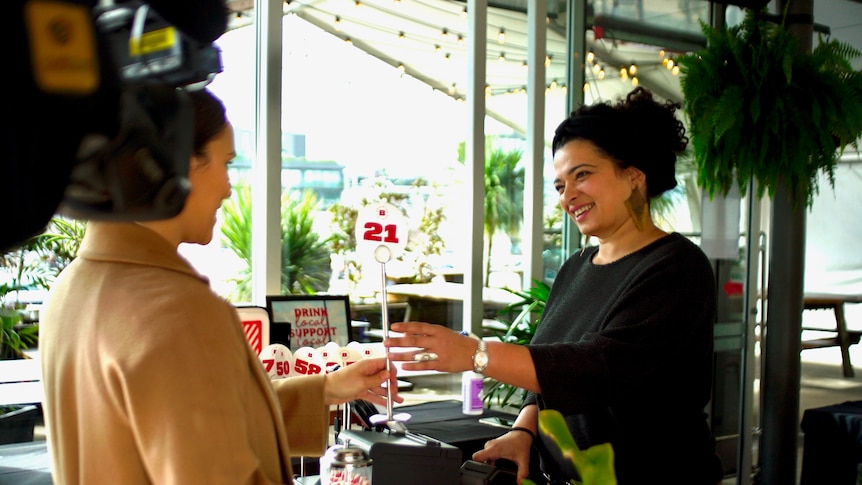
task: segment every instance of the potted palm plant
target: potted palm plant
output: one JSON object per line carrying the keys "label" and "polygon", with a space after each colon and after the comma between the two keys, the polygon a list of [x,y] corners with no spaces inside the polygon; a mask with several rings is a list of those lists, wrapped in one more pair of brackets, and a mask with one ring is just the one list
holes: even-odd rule
{"label": "potted palm plant", "polygon": [[[295,196],[285,192],[282,198],[281,207],[282,291],[287,294],[314,294],[327,289],[331,269],[327,241],[313,229],[313,216],[318,207],[318,200],[312,191],[306,191],[300,196]],[[222,208],[224,219],[221,229],[222,242],[245,264],[239,276],[235,279],[236,287],[230,298],[234,301],[251,301],[251,186],[241,183],[234,187],[233,197],[224,204]]]}
{"label": "potted palm plant", "polygon": [[[484,167],[483,171],[485,196],[484,201],[485,263],[483,278],[484,286],[489,286],[491,267],[491,257],[494,237],[498,230],[505,232],[513,241],[519,238],[519,232],[523,217],[523,195],[525,179],[525,169],[519,164],[524,153],[519,149],[509,150],[494,146],[494,137],[486,136],[485,141]],[[458,161],[462,164],[466,163],[466,142],[461,142],[458,146]]]}
{"label": "potted palm plant", "polygon": [[[24,271],[17,269],[23,266],[24,248],[22,247],[2,255],[2,261],[5,267],[14,269],[19,278],[13,278],[11,283],[0,284],[0,363],[7,360],[28,358],[24,351],[35,345],[38,337],[38,325],[24,322],[24,316],[16,300],[6,301],[10,294],[16,294],[21,287],[20,282],[20,276]],[[38,407],[34,405],[9,405],[0,407],[0,444],[30,441],[33,439],[35,425],[40,413]]]}
{"label": "potted palm plant", "polygon": [[[38,341],[38,312],[28,309],[20,294],[27,290],[48,290],[55,277],[74,259],[83,236],[85,224],[79,221],[65,219],[59,216],[52,219],[45,232],[0,255],[0,365],[7,360],[30,358],[24,351],[37,347]],[[32,441],[36,424],[41,420],[41,408],[37,405],[20,405],[0,406],[0,444]]]}
{"label": "potted palm plant", "polygon": [[7,280],[0,284],[0,360],[25,358],[23,351],[35,344],[37,339],[38,327],[31,322],[25,322],[25,306],[19,301],[20,292],[34,286],[45,286],[46,270],[32,261],[31,254],[37,251],[39,244],[37,239],[31,239],[0,256],[0,268],[7,274]]}

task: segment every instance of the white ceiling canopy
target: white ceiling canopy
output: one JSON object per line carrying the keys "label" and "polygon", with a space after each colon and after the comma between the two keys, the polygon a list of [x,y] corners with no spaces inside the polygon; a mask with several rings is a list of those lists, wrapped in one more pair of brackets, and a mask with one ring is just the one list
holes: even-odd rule
{"label": "white ceiling canopy", "polygon": [[[291,0],[284,3],[285,15],[294,15],[392,66],[455,99],[464,99],[467,86],[467,8],[465,2],[449,0]],[[631,90],[635,82],[650,89],[660,97],[682,102],[679,76],[673,68],[675,55],[706,46],[698,21],[707,18],[709,3],[701,0],[596,0],[588,4],[587,58],[585,64],[585,84],[576,88],[584,90],[585,102],[616,98]],[[488,116],[523,134],[526,121],[527,47],[527,0],[497,0],[489,3],[487,21],[486,103]],[[549,0],[547,22],[546,93],[548,106],[564,106],[566,97],[566,6],[572,3],[565,0]],[[228,0],[228,6],[234,13],[232,28],[251,24],[253,0]],[[554,126],[566,114],[550,110],[545,124]],[[820,0],[834,3],[848,0]]]}

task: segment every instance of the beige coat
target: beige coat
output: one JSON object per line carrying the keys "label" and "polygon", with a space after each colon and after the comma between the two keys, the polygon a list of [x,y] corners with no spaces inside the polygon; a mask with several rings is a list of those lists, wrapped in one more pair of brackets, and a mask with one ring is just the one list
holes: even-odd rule
{"label": "beige coat", "polygon": [[291,455],[319,456],[324,450],[328,436],[328,409],[323,400],[323,376],[297,377],[274,382],[276,391],[246,340],[234,308],[211,291],[207,279],[196,272],[165,239],[136,223],[90,223],[78,257],[55,284],[41,323],[40,344],[45,392],[44,413],[56,485],[148,484],[217,485],[292,483]]}

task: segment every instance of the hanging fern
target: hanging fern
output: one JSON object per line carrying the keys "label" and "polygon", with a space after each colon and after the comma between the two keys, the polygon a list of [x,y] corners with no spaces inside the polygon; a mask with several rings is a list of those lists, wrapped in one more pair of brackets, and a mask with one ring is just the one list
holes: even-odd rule
{"label": "hanging fern", "polygon": [[764,11],[748,10],[744,21],[739,26],[714,28],[702,23],[702,29],[707,38],[707,49],[679,58],[682,76],[681,82],[698,173],[697,181],[710,195],[727,194],[734,182],[743,194],[751,177],[759,183],[758,196],[773,195],[779,181],[784,181],[796,201],[801,196],[809,207],[819,190],[818,175],[822,172],[834,184],[834,167],[844,148],[851,143],[854,147],[862,134],[862,72],[854,71],[849,60],[862,54],[850,45],[836,41],[820,41],[812,52],[801,52],[796,38],[781,25],[769,22]]}

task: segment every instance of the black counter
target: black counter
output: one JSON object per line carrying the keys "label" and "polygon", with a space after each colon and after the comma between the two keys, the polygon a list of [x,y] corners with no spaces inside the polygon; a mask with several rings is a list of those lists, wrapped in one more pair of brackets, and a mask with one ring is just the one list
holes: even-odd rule
{"label": "black counter", "polygon": [[843,403],[804,411],[801,426],[804,436],[804,444],[800,485],[853,485],[857,484],[857,467],[862,461],[862,401],[848,401]]}
{"label": "black counter", "polygon": [[407,429],[412,432],[426,435],[460,448],[464,460],[470,459],[473,453],[482,449],[486,441],[500,436],[505,433],[506,429],[485,424],[478,422],[481,417],[502,417],[514,419],[515,415],[495,410],[485,409],[482,415],[466,415],[462,413],[462,402],[457,400],[448,400],[437,402],[429,402],[416,405],[396,407],[396,411],[409,413],[411,417],[406,423]]}

